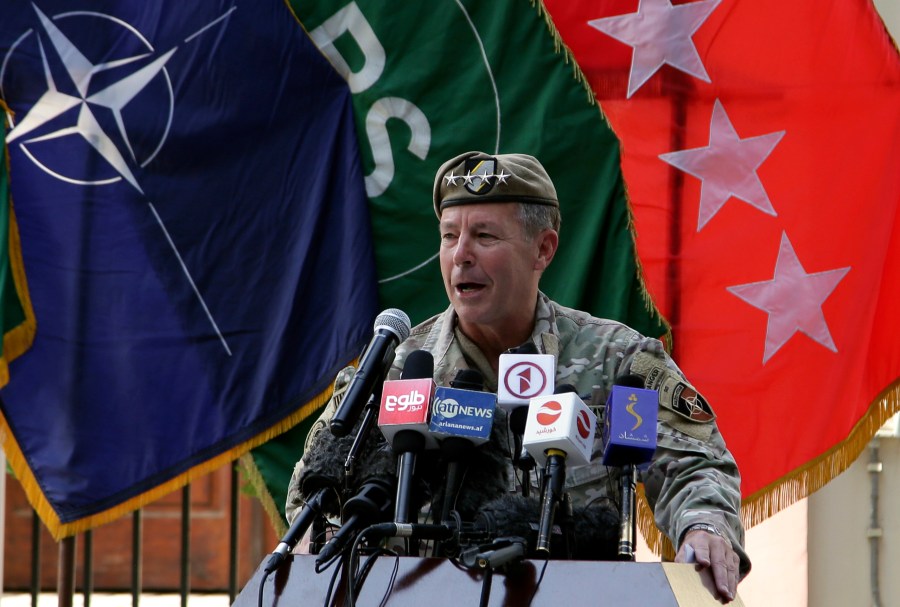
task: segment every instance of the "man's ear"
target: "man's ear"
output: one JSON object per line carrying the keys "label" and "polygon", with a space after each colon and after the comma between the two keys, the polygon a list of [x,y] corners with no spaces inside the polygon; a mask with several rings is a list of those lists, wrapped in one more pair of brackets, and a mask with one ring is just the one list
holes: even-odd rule
{"label": "man's ear", "polygon": [[547,268],[555,255],[558,247],[559,239],[558,233],[554,230],[550,229],[545,229],[540,233],[536,239],[538,250],[538,255],[535,261],[534,269],[541,272]]}

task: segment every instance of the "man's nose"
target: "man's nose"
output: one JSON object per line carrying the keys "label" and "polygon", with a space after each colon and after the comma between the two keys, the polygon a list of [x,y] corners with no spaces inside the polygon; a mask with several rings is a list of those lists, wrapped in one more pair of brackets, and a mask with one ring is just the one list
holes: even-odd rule
{"label": "man's nose", "polygon": [[453,263],[458,266],[467,265],[471,265],[474,261],[471,237],[467,235],[463,234],[459,236],[453,256]]}

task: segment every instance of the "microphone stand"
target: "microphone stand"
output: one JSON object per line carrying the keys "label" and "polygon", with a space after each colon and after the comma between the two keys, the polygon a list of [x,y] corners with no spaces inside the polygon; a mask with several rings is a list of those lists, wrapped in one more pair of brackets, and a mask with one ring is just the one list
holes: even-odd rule
{"label": "microphone stand", "polygon": [[[377,421],[378,409],[383,388],[384,373],[380,381],[376,380],[375,387],[366,404],[358,428],[344,464],[345,473],[344,478],[343,497],[342,501],[349,499],[352,491],[351,481],[355,472],[355,465],[364,446],[367,441],[372,429]],[[326,544],[324,537],[324,521],[321,517],[313,521],[313,531],[311,537],[310,550],[311,554],[319,555]]]}
{"label": "microphone stand", "polygon": [[621,500],[618,552],[618,561],[635,561],[636,513],[636,498],[637,468],[632,464],[626,464],[622,469],[622,474],[620,478]]}
{"label": "microphone stand", "polygon": [[353,477],[355,465],[361,451],[368,438],[371,431],[377,422],[378,412],[382,394],[383,386],[383,378],[381,382],[377,382],[377,386],[367,402],[361,419],[360,424],[351,446],[344,464],[345,474],[345,487],[349,492],[350,484],[350,479]]}
{"label": "microphone stand", "polygon": [[400,454],[398,459],[397,476],[398,481],[395,508],[394,523],[410,523],[411,517],[410,504],[415,467],[418,453],[425,449],[425,437],[414,430],[399,430],[395,436],[392,448],[396,447]]}
{"label": "microphone stand", "polygon": [[551,539],[555,513],[559,504],[562,500],[565,479],[566,453],[558,449],[547,449],[548,458],[546,463],[542,496],[542,505],[536,547],[536,552],[548,559],[551,552]]}
{"label": "microphone stand", "polygon": [[333,491],[326,487],[315,492],[294,520],[293,524],[272,553],[265,566],[265,571],[267,575],[279,567],[303,536],[315,520],[322,518],[321,512],[325,506],[334,495]]}
{"label": "microphone stand", "polygon": [[528,406],[521,406],[512,410],[509,414],[509,426],[513,434],[514,445],[513,446],[513,465],[522,472],[521,492],[523,497],[530,497],[531,491],[531,472],[535,467],[535,460],[523,447],[523,437],[527,418]]}

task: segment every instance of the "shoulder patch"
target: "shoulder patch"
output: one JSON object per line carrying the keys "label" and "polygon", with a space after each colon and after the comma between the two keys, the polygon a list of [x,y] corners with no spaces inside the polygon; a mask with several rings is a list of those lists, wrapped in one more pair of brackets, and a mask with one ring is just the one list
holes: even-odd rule
{"label": "shoulder patch", "polygon": [[672,389],[669,407],[681,416],[696,422],[704,423],[713,421],[716,417],[707,401],[690,385],[680,380]]}
{"label": "shoulder patch", "polygon": [[704,397],[679,374],[666,366],[662,360],[649,354],[643,352],[636,355],[630,368],[631,372],[644,377],[646,388],[659,391],[659,402],[661,407],[668,409],[686,420],[703,424],[713,421],[716,417],[711,407]]}

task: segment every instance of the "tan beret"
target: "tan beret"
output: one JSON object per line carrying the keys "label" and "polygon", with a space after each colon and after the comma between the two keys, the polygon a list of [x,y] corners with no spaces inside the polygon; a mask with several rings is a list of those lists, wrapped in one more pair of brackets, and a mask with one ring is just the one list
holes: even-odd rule
{"label": "tan beret", "polygon": [[434,183],[433,198],[435,211],[439,219],[443,209],[452,206],[493,202],[519,202],[559,207],[556,191],[547,172],[537,159],[532,156],[518,153],[492,155],[473,151],[461,154],[444,163],[437,172]]}

